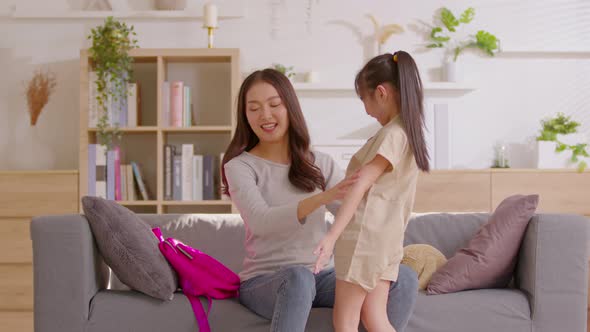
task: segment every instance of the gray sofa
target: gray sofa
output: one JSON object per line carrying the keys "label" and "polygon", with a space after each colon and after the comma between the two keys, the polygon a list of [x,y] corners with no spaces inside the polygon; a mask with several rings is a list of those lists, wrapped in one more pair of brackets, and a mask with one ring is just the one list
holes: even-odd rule
{"label": "gray sofa", "polygon": [[[588,266],[587,243],[587,219],[580,216],[541,214],[531,218],[519,255],[519,261],[514,277],[514,288],[473,290],[444,295],[428,296],[420,293],[406,332],[517,331],[560,331],[577,332],[586,331],[587,283]],[[189,302],[180,292],[171,302],[162,302],[136,292],[105,290],[104,265],[96,248],[90,228],[84,216],[76,215],[36,217],[31,225],[34,254],[34,315],[36,332],[103,331],[165,331],[186,332],[198,330]],[[165,235],[175,237],[219,259],[236,272],[240,269],[243,253],[242,247],[244,236],[243,223],[238,215],[141,215],[149,224],[162,226]],[[427,243],[436,247],[448,257],[467,242],[487,218],[488,214],[436,214],[414,215],[406,233],[406,244]],[[235,299],[215,301],[209,318],[213,331],[269,331],[269,322],[245,309]],[[313,309],[307,325],[307,331],[331,331],[331,308]]]}

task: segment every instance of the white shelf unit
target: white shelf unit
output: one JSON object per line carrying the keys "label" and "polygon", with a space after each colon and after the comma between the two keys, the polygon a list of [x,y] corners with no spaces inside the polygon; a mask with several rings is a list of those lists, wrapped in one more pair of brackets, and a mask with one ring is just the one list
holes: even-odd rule
{"label": "white shelf unit", "polygon": [[543,50],[521,49],[511,49],[509,50],[503,50],[497,55],[505,58],[510,57],[538,58],[590,58],[590,50]]}
{"label": "white shelf unit", "polygon": [[[333,84],[317,83],[293,83],[294,87],[297,93],[306,97],[336,97],[340,96],[345,97],[349,97],[356,96],[356,92],[353,85],[346,86]],[[438,95],[446,93],[455,95],[457,94],[461,95],[476,90],[476,86],[466,83],[440,82],[425,82],[423,86],[425,94],[434,95]]]}
{"label": "white shelf unit", "polygon": [[[4,15],[14,19],[48,19],[73,20],[104,19],[109,16],[120,19],[149,19],[172,20],[203,20],[203,12],[202,8],[179,10],[137,10],[121,11],[99,10],[73,10],[63,9],[47,10],[43,8],[29,8],[18,6],[11,11]],[[220,16],[217,18],[220,20],[227,20],[243,18],[244,14],[243,6],[240,1],[238,4],[222,6],[219,9]]]}

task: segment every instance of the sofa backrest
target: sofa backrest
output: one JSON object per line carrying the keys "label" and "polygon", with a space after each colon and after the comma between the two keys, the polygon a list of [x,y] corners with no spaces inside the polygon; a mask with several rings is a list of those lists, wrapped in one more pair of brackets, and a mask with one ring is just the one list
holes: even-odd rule
{"label": "sofa backrest", "polygon": [[[245,254],[244,249],[245,231],[243,222],[239,214],[170,214],[160,215],[146,214],[139,216],[153,227],[160,226],[165,237],[173,237],[219,260],[236,273],[240,272]],[[413,214],[406,231],[404,245],[420,243],[430,244],[439,250],[449,259],[458,249],[466,245],[481,226],[489,217],[489,213],[433,213],[431,214]]]}
{"label": "sofa backrest", "polygon": [[426,214],[413,214],[405,233],[404,246],[412,244],[429,244],[441,251],[449,259],[459,249],[465,246],[483,224],[487,222],[490,215],[489,213],[428,213]]}
{"label": "sofa backrest", "polygon": [[160,226],[164,237],[173,237],[196,249],[201,251],[217,259],[233,271],[237,273],[241,270],[244,257],[244,247],[245,231],[242,219],[239,214],[169,214],[159,215],[148,214],[139,216],[153,227]]}

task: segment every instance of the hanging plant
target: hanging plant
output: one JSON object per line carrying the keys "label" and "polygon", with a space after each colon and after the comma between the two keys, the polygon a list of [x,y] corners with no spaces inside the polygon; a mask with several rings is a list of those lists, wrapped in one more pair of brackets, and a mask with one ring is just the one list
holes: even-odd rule
{"label": "hanging plant", "polygon": [[131,79],[133,59],[128,53],[131,49],[138,47],[136,37],[133,26],[129,27],[124,23],[115,20],[111,17],[107,17],[103,25],[92,29],[88,39],[92,40],[92,47],[88,50],[97,75],[96,84],[97,89],[97,99],[99,114],[97,128],[97,139],[99,144],[105,145],[108,149],[112,148],[113,140],[122,138],[118,123],[118,119],[109,119],[109,105],[118,104],[122,99],[127,97],[126,85]]}

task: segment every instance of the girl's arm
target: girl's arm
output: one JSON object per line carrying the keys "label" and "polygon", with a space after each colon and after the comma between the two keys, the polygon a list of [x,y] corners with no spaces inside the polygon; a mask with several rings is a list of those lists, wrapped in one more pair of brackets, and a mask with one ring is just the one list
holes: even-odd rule
{"label": "girl's arm", "polygon": [[318,273],[321,269],[329,260],[332,254],[334,245],[336,241],[351,220],[360,202],[365,194],[375,182],[384,172],[392,167],[390,162],[385,158],[378,154],[372,161],[362,167],[360,171],[360,177],[345,197],[343,202],[336,215],[334,223],[329,232],[320,243],[314,252],[318,257],[315,268],[315,273]]}
{"label": "girl's arm", "polygon": [[299,202],[297,213],[298,218],[301,224],[305,222],[304,218],[323,205],[327,205],[337,200],[343,199],[351,187],[359,178],[359,174],[357,173],[343,180],[331,188],[327,190],[309,197]]}
{"label": "girl's arm", "polygon": [[255,172],[250,166],[245,163],[239,162],[227,163],[224,168],[232,201],[236,206],[242,217],[248,224],[252,232],[259,235],[264,234],[270,234],[280,232],[290,232],[298,230],[305,221],[304,218],[320,206],[338,198],[338,195],[343,196],[342,191],[346,191],[355,180],[354,178],[346,179],[336,186],[325,192],[313,195],[300,201],[295,201],[279,206],[269,206],[259,189],[256,182],[257,176]]}

